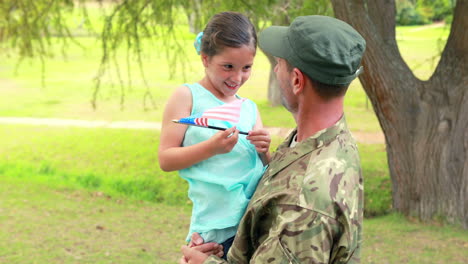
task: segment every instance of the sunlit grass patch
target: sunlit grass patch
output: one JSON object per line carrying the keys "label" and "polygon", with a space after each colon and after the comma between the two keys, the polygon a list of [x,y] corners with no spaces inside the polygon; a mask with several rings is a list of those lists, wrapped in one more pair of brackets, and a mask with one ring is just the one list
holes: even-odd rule
{"label": "sunlit grass patch", "polygon": [[187,204],[186,190],[187,186],[186,182],[179,177],[176,172],[166,173],[160,170],[157,159],[157,151],[159,132],[151,130],[130,130],[124,129],[48,127],[44,126],[16,126],[0,125],[0,135],[4,140],[0,141],[0,172],[5,176],[41,183],[102,191],[112,195],[120,195],[148,201],[159,202],[170,204]]}

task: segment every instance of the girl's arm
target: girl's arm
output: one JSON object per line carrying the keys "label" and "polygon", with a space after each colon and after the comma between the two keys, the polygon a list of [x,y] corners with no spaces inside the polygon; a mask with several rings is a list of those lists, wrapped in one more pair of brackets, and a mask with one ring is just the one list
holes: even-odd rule
{"label": "girl's arm", "polygon": [[174,123],[171,120],[190,116],[192,107],[192,96],[189,88],[185,86],[180,86],[174,93],[168,101],[164,112],[160,137],[160,142],[158,156],[160,166],[163,171],[171,171],[184,169],[209,158],[217,154],[225,153],[231,151],[234,146],[237,142],[239,132],[232,128],[225,131],[221,131],[209,139],[195,145],[186,147],[182,147],[182,143],[186,132],[187,126]]}
{"label": "girl's arm", "polygon": [[255,145],[257,151],[264,165],[268,164],[270,160],[270,155],[269,148],[271,141],[270,135],[268,131],[263,126],[262,120],[259,112],[257,108],[257,118],[256,123],[252,131],[250,131],[248,136],[246,138],[254,145]]}

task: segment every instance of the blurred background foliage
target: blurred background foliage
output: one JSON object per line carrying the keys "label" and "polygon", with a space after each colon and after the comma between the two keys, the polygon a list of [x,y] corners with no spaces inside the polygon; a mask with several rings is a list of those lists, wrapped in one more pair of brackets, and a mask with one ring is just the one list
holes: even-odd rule
{"label": "blurred background foliage", "polygon": [[440,22],[444,21],[445,23],[450,24],[452,20],[453,16],[453,9],[456,3],[456,0],[397,0],[396,3],[397,8],[396,21],[397,25],[418,25],[429,24],[435,22]]}

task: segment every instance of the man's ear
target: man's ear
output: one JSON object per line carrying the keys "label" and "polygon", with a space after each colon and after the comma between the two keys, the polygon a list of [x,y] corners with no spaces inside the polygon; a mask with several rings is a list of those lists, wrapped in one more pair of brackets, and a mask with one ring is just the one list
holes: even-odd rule
{"label": "man's ear", "polygon": [[301,94],[303,90],[305,85],[305,77],[303,72],[297,68],[294,68],[291,73],[293,92],[296,95]]}

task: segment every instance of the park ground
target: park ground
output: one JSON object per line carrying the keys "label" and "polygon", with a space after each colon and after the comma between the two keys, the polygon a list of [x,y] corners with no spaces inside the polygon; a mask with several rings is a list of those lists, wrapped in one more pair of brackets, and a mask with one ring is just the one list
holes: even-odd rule
{"label": "park ground", "polygon": [[[0,189],[0,263],[175,263],[180,255],[179,248],[183,244],[190,217],[190,208],[111,197],[100,192],[54,188],[12,180],[2,182]],[[369,263],[459,264],[468,263],[468,235],[459,233],[457,229],[436,224],[422,224],[395,214],[364,220],[364,241],[362,257],[362,263]]]}

